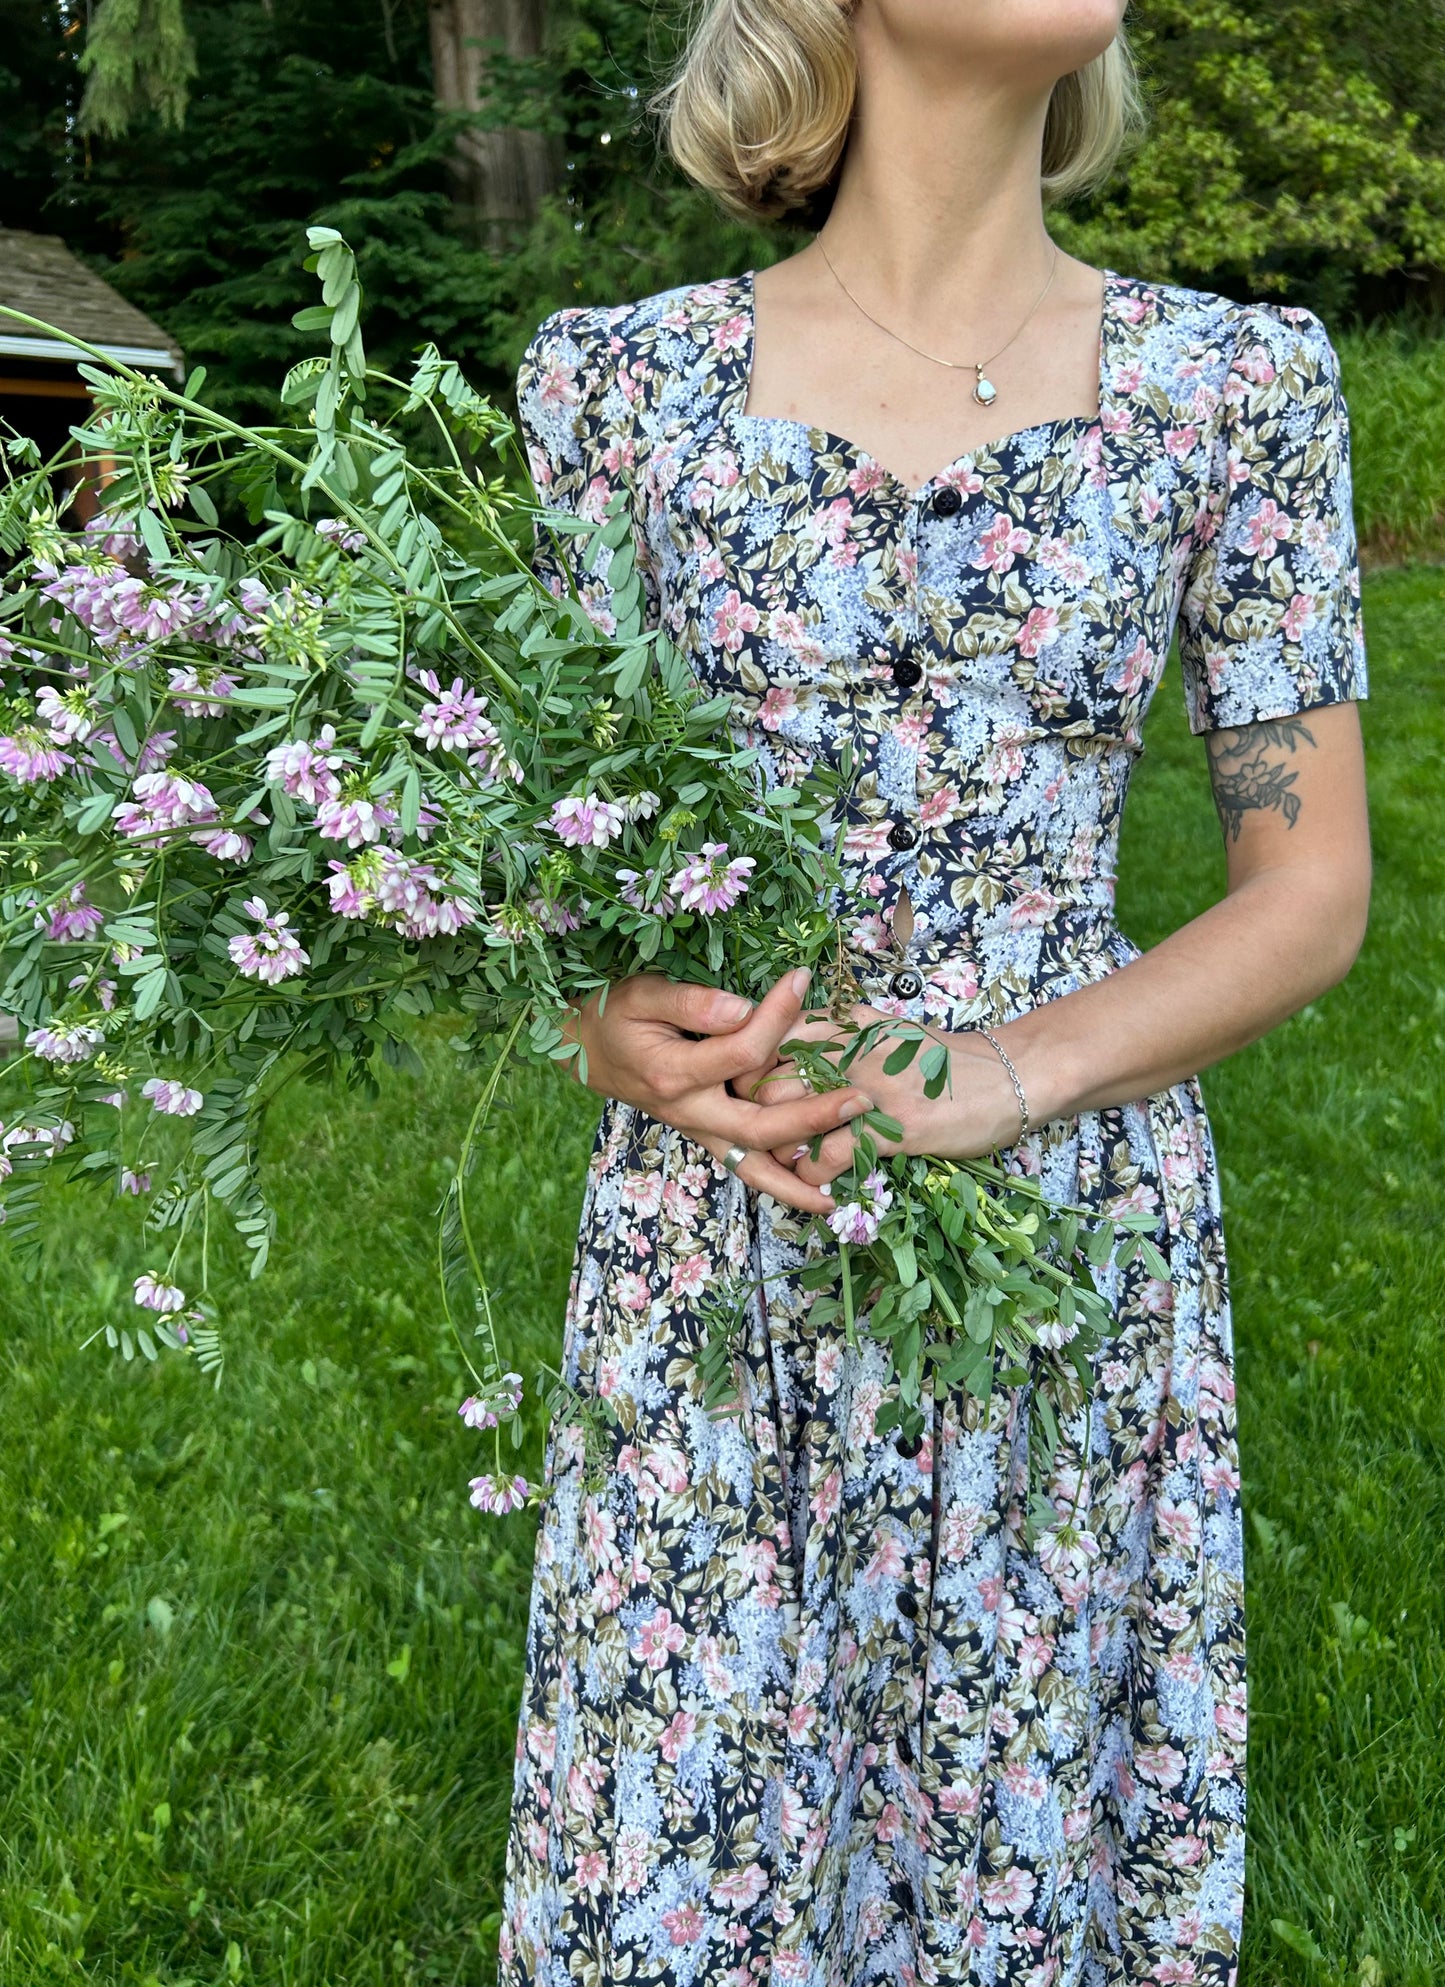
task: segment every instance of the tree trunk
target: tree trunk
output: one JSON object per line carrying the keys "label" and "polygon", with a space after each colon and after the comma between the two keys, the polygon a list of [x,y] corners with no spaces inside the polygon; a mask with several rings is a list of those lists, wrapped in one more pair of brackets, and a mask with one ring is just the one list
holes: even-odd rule
{"label": "tree trunk", "polygon": [[[472,128],[461,133],[454,162],[459,204],[469,213],[479,242],[493,253],[502,251],[519,226],[533,219],[542,196],[559,184],[558,149],[541,134],[527,130]],[[489,42],[499,42],[506,54],[521,57],[540,53],[545,0],[430,0],[429,21],[435,84],[439,101],[447,108],[476,112],[485,109]]]}

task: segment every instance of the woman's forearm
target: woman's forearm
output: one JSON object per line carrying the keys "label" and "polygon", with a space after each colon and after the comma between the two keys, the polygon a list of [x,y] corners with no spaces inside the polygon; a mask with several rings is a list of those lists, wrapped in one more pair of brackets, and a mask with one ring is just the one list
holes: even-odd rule
{"label": "woman's forearm", "polygon": [[1249,1044],[1345,976],[1358,950],[1364,931],[1369,877],[1287,865],[1261,871],[1166,940],[1102,981],[1042,1005],[996,1030],[1020,1072],[1034,1123],[1136,1100],[1168,1087]]}

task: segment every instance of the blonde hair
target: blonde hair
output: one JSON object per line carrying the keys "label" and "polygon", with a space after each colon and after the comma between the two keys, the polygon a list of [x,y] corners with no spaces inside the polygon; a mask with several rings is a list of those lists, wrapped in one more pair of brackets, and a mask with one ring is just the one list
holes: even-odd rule
{"label": "blonde hair", "polygon": [[[672,74],[647,105],[660,122],[663,141],[685,176],[713,193],[730,213],[753,222],[799,213],[816,225],[830,200],[857,97],[857,62],[849,16],[837,0],[702,0]],[[1056,83],[1047,113],[1042,152],[1042,190],[1048,206],[1073,200],[1103,181],[1144,117],[1142,94],[1123,29],[1104,54]]]}

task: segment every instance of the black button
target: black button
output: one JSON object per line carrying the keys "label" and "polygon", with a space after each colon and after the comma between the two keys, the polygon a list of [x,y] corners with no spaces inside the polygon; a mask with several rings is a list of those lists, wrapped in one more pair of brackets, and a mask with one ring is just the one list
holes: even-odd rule
{"label": "black button", "polygon": [[[898,1756],[903,1763],[910,1766],[914,1763],[914,1751],[906,1729],[901,1729],[896,1740],[896,1748]],[[911,1889],[905,1885],[901,1886],[907,1893],[907,1903],[899,1905],[901,1909],[910,1909],[913,1903]],[[895,1889],[895,1902],[897,1900]]]}
{"label": "black button", "polygon": [[[921,994],[923,987],[922,977],[912,969],[903,969],[893,975],[889,983],[891,993],[900,1000],[912,1000]],[[907,1453],[913,1454],[918,1452],[916,1447]]]}
{"label": "black button", "polygon": [[942,517],[952,516],[962,508],[962,496],[955,486],[944,486],[937,490],[932,501],[932,509],[935,514]]}
{"label": "black button", "polygon": [[899,1613],[910,1620],[916,1619],[919,1611],[919,1603],[912,1590],[904,1588],[897,1597],[896,1604]]}
{"label": "black button", "polygon": [[896,822],[890,829],[887,839],[889,847],[896,852],[905,852],[915,847],[920,839],[919,829],[907,822]]}
{"label": "black button", "polygon": [[[913,1907],[913,1893],[911,1885],[905,1881],[897,1880],[890,1887],[890,1898],[900,1912],[910,1912]],[[907,1763],[911,1763],[911,1751],[905,1734],[900,1734],[897,1743],[898,1754]]]}
{"label": "black button", "polygon": [[915,662],[907,660],[899,660],[892,665],[892,673],[896,684],[903,689],[911,689],[922,680],[924,672],[921,666]]}

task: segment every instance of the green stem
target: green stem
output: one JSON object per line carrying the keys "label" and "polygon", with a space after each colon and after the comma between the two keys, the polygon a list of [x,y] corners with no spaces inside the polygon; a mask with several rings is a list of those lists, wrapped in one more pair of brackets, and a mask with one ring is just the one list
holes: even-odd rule
{"label": "green stem", "polygon": [[[249,429],[167,386],[154,376],[141,373],[63,329],[0,304],[0,316],[21,323],[74,346],[116,374],[248,446],[259,448],[303,477],[308,466],[303,459],[271,440],[264,431]],[[367,539],[395,575],[406,580],[405,568],[365,516],[356,510],[347,498],[333,490],[322,477],[314,483],[339,516],[345,516]],[[471,638],[447,603],[434,602],[462,644],[487,670],[515,711],[523,708],[519,688],[507,672]],[[513,559],[527,571],[525,564],[506,540]]]}
{"label": "green stem", "polygon": [[[484,1272],[471,1235],[467,1212],[465,1180],[472,1147],[486,1123],[511,1053],[531,1014],[530,1006],[522,1006],[499,1051],[489,1079],[475,1107],[462,1143],[454,1186],[460,1232],[476,1287],[480,1295],[494,1372],[499,1378],[503,1370]],[[452,1318],[443,1277],[443,1302],[459,1343],[460,1335]],[[478,1378],[463,1345],[463,1356],[474,1378]]]}

